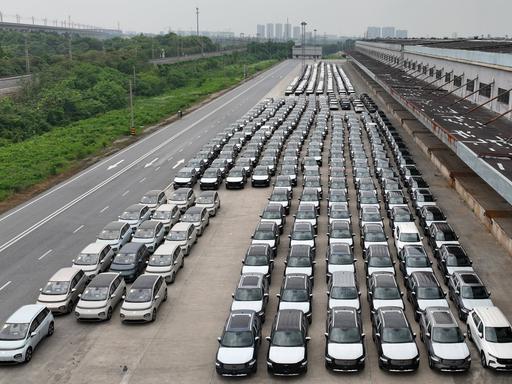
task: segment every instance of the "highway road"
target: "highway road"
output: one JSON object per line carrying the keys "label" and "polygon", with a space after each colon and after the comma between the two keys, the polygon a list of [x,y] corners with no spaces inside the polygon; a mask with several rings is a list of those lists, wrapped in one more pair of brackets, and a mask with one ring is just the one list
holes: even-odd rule
{"label": "highway road", "polygon": [[72,259],[89,243],[95,241],[97,233],[110,221],[115,220],[127,206],[137,202],[146,191],[153,189],[162,189],[170,183],[181,164],[188,160],[212,137],[240,117],[270,92],[282,78],[298,67],[298,62],[286,61],[243,84],[174,123],[168,125],[94,165],[48,191],[0,216],[0,318],[1,322],[19,306],[34,301],[40,288],[57,269],[70,265]]}

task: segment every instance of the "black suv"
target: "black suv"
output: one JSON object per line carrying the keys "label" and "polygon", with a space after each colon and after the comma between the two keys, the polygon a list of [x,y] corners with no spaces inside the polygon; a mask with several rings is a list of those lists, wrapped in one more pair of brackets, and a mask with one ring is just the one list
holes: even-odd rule
{"label": "black suv", "polygon": [[416,321],[419,321],[420,316],[426,308],[431,306],[444,307],[449,308],[448,303],[445,298],[446,293],[442,289],[438,281],[433,272],[421,271],[412,272],[407,279],[406,287],[408,291],[407,297],[413,306],[415,312],[414,316]]}
{"label": "black suv", "polygon": [[440,208],[436,206],[431,205],[427,205],[422,207],[419,211],[419,221],[420,225],[424,232],[424,234],[428,236],[428,231],[429,227],[432,222],[446,222],[446,217]]}
{"label": "black suv", "polygon": [[443,274],[444,280],[446,284],[451,275],[456,271],[473,271],[472,265],[472,261],[467,254],[463,247],[459,245],[442,245],[439,249],[437,253],[438,261],[438,267]]}
{"label": "black suv", "polygon": [[441,246],[445,244],[455,245],[459,245],[458,239],[457,235],[449,224],[445,223],[437,223],[435,222],[430,225],[429,230],[429,234],[428,241],[433,251],[436,258],[438,258],[438,251]]}
{"label": "black suv", "polygon": [[271,277],[271,273],[273,269],[274,265],[274,252],[270,246],[266,244],[257,244],[255,245],[251,245],[247,251],[245,257],[242,261],[243,266],[242,267],[241,274],[246,273],[261,273],[265,275],[270,285]]}
{"label": "black suv", "polygon": [[[219,347],[216,358],[216,370],[219,375],[228,376],[242,376],[257,372],[257,360],[258,352],[261,342],[261,323],[259,318],[254,311],[241,310],[237,310],[230,313],[223,330],[222,336],[218,338],[219,343]],[[245,355],[239,353],[240,347],[245,349],[252,348],[252,353],[248,361]]]}
{"label": "black suv", "polygon": [[449,290],[449,296],[457,308],[459,317],[462,321],[466,321],[468,314],[474,307],[489,306],[494,306],[490,298],[490,293],[478,275],[474,272],[460,272],[456,271],[452,275],[449,280],[448,286]]}
{"label": "black suv", "polygon": [[251,236],[252,240],[252,244],[269,244],[275,253],[277,252],[277,246],[279,245],[280,239],[278,226],[275,223],[271,222],[260,221],[253,235]]}
{"label": "black suv", "polygon": [[286,309],[298,309],[303,311],[310,324],[312,320],[312,309],[313,291],[311,281],[306,274],[289,274],[284,276],[280,292],[277,296],[279,299],[279,304],[278,306],[279,310]]}

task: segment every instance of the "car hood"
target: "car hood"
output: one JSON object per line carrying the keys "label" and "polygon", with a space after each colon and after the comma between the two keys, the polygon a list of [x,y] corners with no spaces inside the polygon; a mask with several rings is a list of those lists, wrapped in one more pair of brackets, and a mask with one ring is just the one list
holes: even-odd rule
{"label": "car hood", "polygon": [[243,348],[234,348],[224,347],[220,346],[218,350],[217,355],[217,360],[224,364],[243,364],[248,362],[252,359],[254,351],[253,347]]}
{"label": "car hood", "polygon": [[284,309],[295,309],[300,310],[306,313],[310,311],[310,306],[309,302],[288,302],[280,301],[279,304],[279,310]]}
{"label": "car hood", "polygon": [[470,266],[468,267],[447,267],[447,271],[450,275],[454,273],[456,271],[473,272],[474,272],[474,269]]}
{"label": "car hood", "polygon": [[368,275],[371,275],[376,272],[390,272],[394,274],[394,268],[392,267],[368,267]]}
{"label": "car hood", "polygon": [[406,267],[406,272],[409,277],[413,272],[431,272],[433,271],[431,267],[422,267],[418,268],[414,267]]}
{"label": "car hood", "polygon": [[19,349],[24,347],[26,343],[26,342],[25,338],[24,340],[0,340],[0,350],[12,350]]}
{"label": "car hood", "polygon": [[271,346],[269,349],[269,353],[268,358],[273,362],[284,364],[290,364],[297,363],[301,361],[305,358],[305,349],[303,346],[297,347],[281,347]]}
{"label": "car hood", "polygon": [[204,177],[202,178],[201,178],[200,182],[203,183],[214,183],[218,181],[218,179],[217,178],[209,177]]}
{"label": "car hood", "polygon": [[233,176],[231,177],[227,177],[226,180],[228,182],[239,182],[243,181],[243,177],[237,177]]}
{"label": "car hood", "polygon": [[512,357],[512,343],[491,343],[487,342],[485,343],[486,345],[489,353],[500,358],[507,359],[511,359]]}
{"label": "car hood", "polygon": [[67,294],[63,295],[49,295],[41,293],[38,298],[38,302],[41,302],[44,306],[44,303],[56,303],[65,301],[68,297],[68,295]]}
{"label": "car hood", "polygon": [[233,300],[231,307],[231,310],[254,310],[252,311],[258,312],[262,310],[262,301],[239,301]]}
{"label": "car hood", "polygon": [[365,241],[364,244],[365,249],[366,249],[371,245],[386,245],[387,247],[388,243],[386,242],[375,242]]}
{"label": "car hood", "polygon": [[263,218],[259,221],[264,222],[272,222],[279,226],[282,224],[282,219],[267,219]]}
{"label": "car hood", "polygon": [[494,306],[494,305],[491,299],[468,299],[462,298],[462,302],[465,308],[470,309],[472,309],[476,307],[485,307]]}
{"label": "car hood", "polygon": [[244,265],[242,268],[242,274],[249,273],[258,273],[267,274],[269,271],[269,267],[267,266],[248,266]]}
{"label": "car hood", "polygon": [[85,300],[81,300],[77,303],[77,307],[83,308],[86,309],[98,309],[103,308],[107,306],[108,299],[104,300],[95,301]]}
{"label": "car hood", "polygon": [[167,244],[186,245],[187,244],[187,240],[168,240],[166,239],[164,243]]}
{"label": "car hood", "polygon": [[400,307],[398,308],[404,309],[404,305],[402,299],[384,300],[378,299],[374,299],[373,302],[374,309],[376,310],[382,307],[391,306]]}
{"label": "car hood", "polygon": [[252,178],[255,180],[265,180],[269,179],[269,176],[263,175],[254,175],[253,173]]}
{"label": "car hood", "polygon": [[328,264],[328,272],[331,273],[338,271],[343,271],[354,272],[355,270],[354,264],[352,263],[350,264],[344,264],[346,265],[338,264]]}
{"label": "car hood", "polygon": [[169,272],[172,268],[172,266],[171,265],[163,266],[152,266],[148,265],[146,269],[146,273],[162,273]]}
{"label": "car hood", "polygon": [[311,276],[312,274],[312,268],[310,267],[286,267],[285,270],[285,275],[293,274],[297,273],[304,274],[308,276]]}
{"label": "car hood", "polygon": [[[134,220],[128,219],[118,219],[118,221],[123,223],[127,223],[131,225],[136,224],[138,223],[138,219],[132,219]],[[114,241],[117,242],[117,240]],[[107,243],[110,244],[112,243]],[[110,241],[109,239],[108,241]]]}
{"label": "car hood", "polygon": [[418,299],[418,305],[419,309],[423,311],[428,307],[444,307],[448,309],[449,305],[446,299],[431,299],[427,300],[423,299]]}
{"label": "car hood", "polygon": [[433,351],[435,355],[443,359],[463,359],[467,358],[470,354],[467,344],[465,342],[459,343],[439,343],[433,342],[432,345]]}
{"label": "car hood", "polygon": [[336,238],[330,237],[329,240],[329,244],[347,244],[352,246],[353,244],[353,239],[351,238]]}
{"label": "car hood", "polygon": [[314,240],[294,240],[292,239],[290,243],[290,246],[297,245],[308,245],[312,247],[316,246]]}
{"label": "car hood", "polygon": [[112,263],[110,267],[110,271],[114,272],[121,271],[129,271],[134,270],[136,269],[136,265],[132,264],[116,264]]}
{"label": "car hood", "polygon": [[82,269],[85,272],[93,272],[97,270],[98,269],[98,265],[83,265],[73,264],[73,267],[76,268]]}
{"label": "car hood", "polygon": [[134,243],[145,243],[143,244],[151,243],[155,241],[155,239],[154,237],[150,238],[139,238],[134,237],[131,241]]}
{"label": "car hood", "polygon": [[174,180],[175,182],[180,183],[188,182],[192,179],[189,177],[175,177]]}
{"label": "car hood", "polygon": [[255,240],[253,239],[251,243],[252,244],[266,244],[272,247],[275,245],[275,240]]}
{"label": "car hood", "polygon": [[295,223],[308,223],[312,225],[312,226],[316,226],[317,224],[317,223],[316,219],[295,219]]}
{"label": "car hood", "polygon": [[351,307],[356,309],[360,309],[360,303],[359,299],[333,299],[329,298],[329,300],[328,304],[331,309],[335,307],[340,306]]}
{"label": "car hood", "polygon": [[142,310],[149,309],[151,306],[151,302],[136,302],[138,303],[128,302],[124,301],[122,305],[122,309],[130,311],[131,310]]}
{"label": "car hood", "polygon": [[215,204],[211,203],[212,204],[208,203],[210,204],[197,204],[195,205],[196,207],[209,209],[214,208]]}
{"label": "car hood", "polygon": [[413,341],[409,343],[382,343],[382,349],[383,355],[387,357],[392,359],[405,360],[412,359],[418,356],[419,353],[416,345]]}
{"label": "car hood", "polygon": [[327,347],[327,351],[328,355],[336,359],[345,360],[353,360],[358,358],[363,355],[363,346],[361,343],[347,344],[332,343],[328,343]]}

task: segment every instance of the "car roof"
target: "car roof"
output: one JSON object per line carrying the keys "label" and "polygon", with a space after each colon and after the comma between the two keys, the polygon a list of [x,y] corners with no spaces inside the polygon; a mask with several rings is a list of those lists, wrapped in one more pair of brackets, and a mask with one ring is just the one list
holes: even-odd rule
{"label": "car roof", "polygon": [[311,247],[310,245],[300,244],[295,244],[290,247],[289,253],[289,257],[297,257],[310,256],[311,252]]}
{"label": "car roof", "polygon": [[109,245],[107,244],[106,244],[95,242],[96,243],[91,243],[82,249],[81,253],[93,253],[91,254],[99,253],[107,246]]}
{"label": "car roof", "polygon": [[258,225],[256,230],[266,230],[266,231],[275,229],[276,225],[274,222],[260,221]]}
{"label": "car roof", "polygon": [[439,222],[435,222],[430,225],[434,226],[438,230],[444,232],[454,232],[454,231],[451,226],[447,223]]}
{"label": "car roof", "polygon": [[385,256],[390,257],[390,253],[389,248],[387,245],[377,244],[372,244],[367,248],[366,253],[368,257],[380,257]]}
{"label": "car roof", "polygon": [[459,280],[462,285],[469,286],[484,286],[483,282],[482,281],[476,273],[471,271],[463,271],[465,272],[459,271],[455,271],[457,272],[454,272],[455,277]]}
{"label": "car roof", "polygon": [[267,254],[270,248],[271,247],[267,244],[251,244],[248,249],[246,253],[248,255],[258,255]]}
{"label": "car roof", "polygon": [[367,212],[365,211],[376,212],[380,213],[380,208],[375,206],[363,206],[362,209],[362,211]]}
{"label": "car roof", "polygon": [[46,307],[41,304],[28,304],[30,305],[25,305],[16,310],[7,320],[6,323],[29,323]]}
{"label": "car roof", "polygon": [[146,245],[142,243],[133,242],[129,242],[122,246],[118,253],[119,254],[136,253],[137,251]]}
{"label": "car roof", "polygon": [[119,273],[108,272],[104,272],[99,274],[94,277],[88,285],[88,287],[109,287],[114,280],[115,278],[119,276]]}
{"label": "car roof", "polygon": [[65,267],[58,270],[58,271],[53,274],[49,281],[68,281],[72,280],[75,275],[81,270],[73,267]]}
{"label": "car roof", "polygon": [[408,244],[410,245],[404,245],[402,249],[403,249],[404,254],[408,256],[427,256],[425,248],[421,245],[412,245]]}
{"label": "car roof", "polygon": [[193,191],[192,188],[177,188],[172,194],[172,196],[183,194],[187,194],[191,191]]}
{"label": "car roof", "polygon": [[194,224],[193,223],[185,222],[177,222],[171,229],[171,231],[184,231],[188,230],[190,226],[194,226]]}
{"label": "car roof", "polygon": [[139,229],[153,229],[161,222],[152,220],[148,220],[143,222],[142,222],[138,228]]}
{"label": "car roof", "polygon": [[349,243],[334,243],[329,245],[329,249],[331,253],[339,253],[352,254],[352,249]]}
{"label": "car roof", "polygon": [[444,244],[440,247],[442,251],[443,250],[444,250],[449,254],[456,256],[456,257],[467,256],[467,252],[465,250],[461,245],[455,244]]}
{"label": "car roof", "polygon": [[106,230],[122,230],[120,229],[128,225],[127,223],[123,222],[115,221],[113,221],[109,223],[103,228]]}
{"label": "car roof", "polygon": [[397,283],[395,279],[394,274],[391,272],[374,272],[371,276],[371,277],[377,286],[382,287],[397,287]]}
{"label": "car roof", "polygon": [[342,220],[333,220],[331,224],[331,231],[334,229],[343,229],[350,228],[350,224],[348,221]]}
{"label": "car roof", "polygon": [[495,327],[506,327],[511,325],[505,316],[499,308],[495,306],[489,307],[475,307],[474,310],[475,312],[480,318],[483,322],[485,326],[490,327],[488,326]]}
{"label": "car roof", "polygon": [[333,286],[348,287],[352,287],[356,286],[356,278],[354,273],[349,271],[334,271],[331,278],[330,282]]}
{"label": "car roof", "polygon": [[264,211],[281,211],[285,208],[279,203],[275,203],[269,202],[265,208],[264,207]]}
{"label": "car roof", "polygon": [[418,285],[423,287],[427,286],[430,287],[435,287],[439,286],[439,284],[433,272],[429,271],[415,271],[410,274],[410,279],[411,279],[415,280]]}
{"label": "car roof", "polygon": [[412,233],[419,233],[419,231],[415,223],[416,222],[399,222],[401,223],[396,223],[395,226],[396,228],[400,229],[401,232]]}
{"label": "car roof", "polygon": [[314,204],[312,203],[305,202],[301,202],[298,207],[298,211],[315,211],[316,209]]}
{"label": "car roof", "polygon": [[296,222],[293,227],[293,231],[306,231],[304,230],[311,231],[312,229],[312,224],[308,222]]}
{"label": "car roof", "polygon": [[363,230],[365,232],[384,232],[384,230],[381,224],[373,223],[366,223],[365,225],[364,223]]}
{"label": "car roof", "polygon": [[427,307],[425,310],[425,314],[432,324],[433,326],[446,327],[457,327],[458,325],[449,308],[443,307]]}
{"label": "car roof", "polygon": [[257,287],[261,287],[263,283],[264,275],[260,273],[245,273],[241,275],[238,285],[239,288]]}
{"label": "car roof", "polygon": [[193,207],[190,207],[186,210],[185,214],[188,213],[200,213],[205,210],[207,209],[201,206],[191,206]]}
{"label": "car roof", "polygon": [[[156,249],[153,254],[156,255],[172,255],[174,252],[176,248],[180,247],[180,245],[172,242],[165,242],[156,248]],[[123,247],[121,250],[125,249]]]}
{"label": "car roof", "polygon": [[303,312],[301,310],[293,309],[282,309],[277,312],[276,318],[275,329],[278,330],[301,330],[303,316]]}
{"label": "car roof", "polygon": [[251,330],[252,323],[255,315],[255,311],[245,310],[232,310],[226,322],[225,329],[227,331],[244,331]]}
{"label": "car roof", "polygon": [[138,277],[133,284],[131,288],[143,289],[146,288],[153,288],[154,285],[157,280],[160,276],[160,275],[147,274],[143,274]]}
{"label": "car roof", "polygon": [[174,204],[163,204],[156,208],[156,211],[171,211],[176,207],[178,207]]}
{"label": "car roof", "polygon": [[316,187],[305,187],[303,190],[303,195],[306,194],[318,194],[318,191]]}
{"label": "car roof", "polygon": [[383,326],[386,328],[408,328],[409,326],[408,322],[402,309],[397,307],[380,307],[378,311],[383,321]]}
{"label": "car roof", "polygon": [[307,275],[303,274],[289,274],[284,276],[283,288],[286,289],[305,289],[307,286],[307,282],[309,281],[309,277]]}
{"label": "car roof", "polygon": [[331,324],[333,328],[351,328],[358,327],[357,314],[357,310],[352,307],[333,307],[331,310],[331,316],[332,322]]}

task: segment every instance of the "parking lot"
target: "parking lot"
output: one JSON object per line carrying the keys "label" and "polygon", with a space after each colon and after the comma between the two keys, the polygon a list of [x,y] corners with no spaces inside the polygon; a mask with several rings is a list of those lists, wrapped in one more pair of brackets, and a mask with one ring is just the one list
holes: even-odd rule
{"label": "parking lot", "polygon": [[[215,357],[218,346],[217,339],[220,335],[231,304],[231,295],[239,279],[242,258],[251,241],[250,237],[259,221],[259,215],[267,204],[272,188],[252,188],[249,182],[243,190],[226,190],[223,185],[219,190],[222,207],[186,259],[185,268],[179,273],[175,283],[168,286],[169,300],[160,308],[157,321],[149,324],[122,325],[119,320],[119,307],[115,312],[111,321],[106,323],[79,323],[70,315],[58,317],[55,335],[41,344],[28,366],[0,367],[0,383],[151,383],[158,382],[181,383],[202,383],[229,382],[235,380],[218,376],[215,371]],[[321,169],[324,197],[321,202],[318,230],[313,307],[313,320],[309,330],[308,373],[290,380],[301,382],[328,383],[346,380],[356,383],[379,383],[415,381],[419,383],[446,382],[505,383],[510,381],[510,376],[482,369],[475,347],[470,345],[473,359],[470,371],[463,374],[439,373],[428,368],[426,351],[418,336],[416,340],[421,358],[419,369],[415,373],[395,374],[383,372],[378,366],[378,357],[372,337],[369,306],[366,297],[366,282],[359,230],[355,188],[351,160],[346,157],[349,202],[355,239],[354,253],[357,259],[356,268],[361,294],[363,327],[366,334],[366,367],[362,372],[351,374],[334,374],[324,368],[325,328],[327,300],[325,279],[328,223],[326,196],[328,192],[329,147],[332,133],[330,129],[324,142],[323,163]],[[508,293],[512,287],[512,283],[508,277],[512,269],[512,260],[475,217],[404,132],[399,132],[412,152],[418,167],[448,218],[474,262],[475,269],[491,291],[493,302],[500,307],[509,318],[512,314],[512,299]],[[263,332],[263,338],[269,334],[278,303],[276,296],[280,288],[288,246],[288,241],[302,188],[302,174],[298,172],[299,185],[295,187],[290,212],[277,254]],[[257,373],[243,381],[258,383],[275,382],[287,380],[270,376],[266,370],[266,355],[268,343],[264,340],[259,352]],[[366,91],[364,84],[347,64],[342,64],[359,94]],[[268,94],[275,97],[282,95],[294,72],[290,74]],[[389,220],[385,217],[384,225],[393,259],[396,260]],[[405,302],[406,314],[415,332],[420,336],[410,303]],[[371,161],[368,137],[363,128],[363,140],[367,155]],[[404,293],[403,279],[396,264],[397,279]],[[435,260],[426,242],[423,241],[437,273]],[[349,153],[347,130],[344,152]],[[305,157],[307,139],[300,157]],[[379,184],[372,169],[375,186]],[[381,200],[381,189],[377,188]],[[381,202],[381,213],[385,212]]]}

